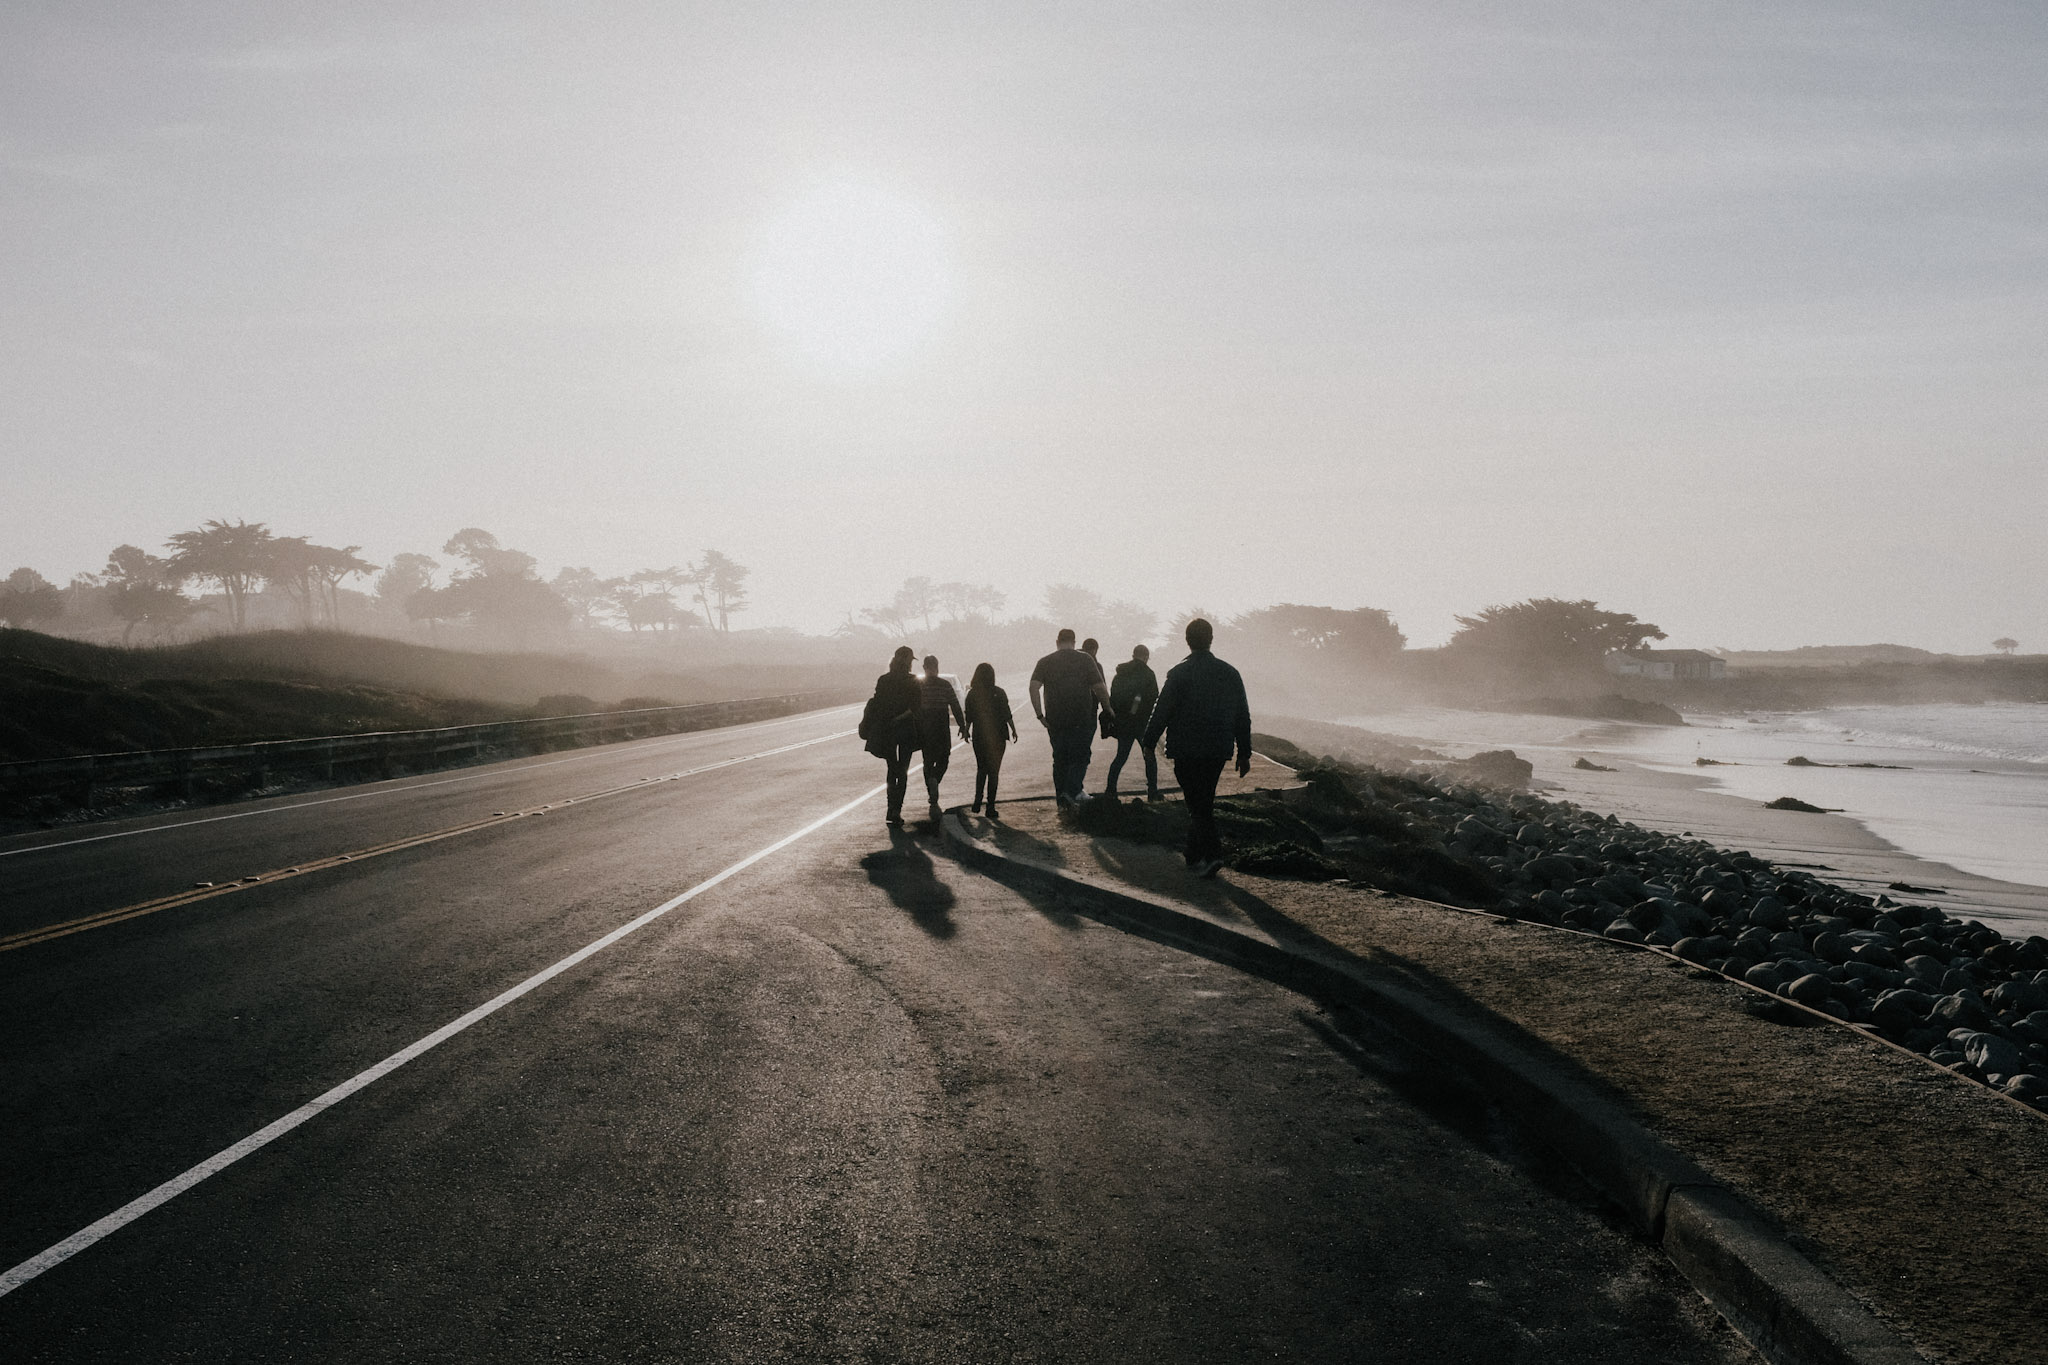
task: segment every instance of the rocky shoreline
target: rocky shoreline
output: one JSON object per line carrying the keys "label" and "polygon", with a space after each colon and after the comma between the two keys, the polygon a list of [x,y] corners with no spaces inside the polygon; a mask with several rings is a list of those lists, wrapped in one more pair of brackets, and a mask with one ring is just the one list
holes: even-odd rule
{"label": "rocky shoreline", "polygon": [[[1681,958],[1862,1028],[2034,1107],[2048,1111],[2048,938],[2011,939],[1975,920],[1958,920],[1934,906],[1853,892],[1798,869],[1495,784],[1513,777],[1512,755],[1483,755],[1451,772],[1372,766],[1319,758],[1282,739],[1259,736],[1260,751],[1299,770],[1304,785],[1295,791],[1228,798],[1219,809],[1243,870],[1315,880],[1347,880],[1670,950]],[[1157,842],[1172,835],[1155,809],[1098,811],[1090,822]],[[1750,1008],[1771,1012],[1775,1002],[1752,995]]]}

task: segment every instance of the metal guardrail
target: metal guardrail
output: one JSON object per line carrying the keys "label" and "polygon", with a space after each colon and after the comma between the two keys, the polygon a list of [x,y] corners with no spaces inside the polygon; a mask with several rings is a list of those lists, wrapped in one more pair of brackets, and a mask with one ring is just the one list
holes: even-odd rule
{"label": "metal guardrail", "polygon": [[446,766],[496,750],[544,752],[745,723],[858,700],[861,693],[847,689],[822,689],[766,697],[426,729],[268,741],[250,744],[122,752],[0,763],[0,792],[13,796],[60,795],[90,807],[101,788],[165,786],[190,799],[201,780],[237,777],[250,788],[266,787],[277,773],[314,771],[325,780],[335,778],[338,769],[382,777]]}

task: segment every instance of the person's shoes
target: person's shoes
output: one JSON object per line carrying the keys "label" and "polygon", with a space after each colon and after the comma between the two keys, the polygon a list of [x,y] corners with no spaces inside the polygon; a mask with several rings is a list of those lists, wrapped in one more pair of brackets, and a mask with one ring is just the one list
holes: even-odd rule
{"label": "person's shoes", "polygon": [[986,814],[989,821],[999,823],[1001,819],[994,804],[989,803]]}
{"label": "person's shoes", "polygon": [[1058,793],[1056,797],[1056,804],[1059,810],[1072,810],[1076,804],[1072,797],[1064,793]]}
{"label": "person's shoes", "polygon": [[937,824],[941,822],[942,818],[942,812],[940,807],[935,801],[929,805],[929,818],[933,824]]}
{"label": "person's shoes", "polygon": [[979,814],[982,810],[982,803],[978,798],[969,808],[971,813]]}
{"label": "person's shoes", "polygon": [[1197,877],[1204,879],[1213,879],[1224,865],[1224,860],[1220,858],[1206,859],[1195,865],[1194,870]]}
{"label": "person's shoes", "polygon": [[1146,800],[1151,803],[1157,803],[1161,802],[1165,799],[1163,794],[1156,788],[1149,791],[1147,795]]}
{"label": "person's shoes", "polygon": [[904,825],[904,821],[899,813],[891,813],[886,817],[885,822],[890,827],[900,828]]}

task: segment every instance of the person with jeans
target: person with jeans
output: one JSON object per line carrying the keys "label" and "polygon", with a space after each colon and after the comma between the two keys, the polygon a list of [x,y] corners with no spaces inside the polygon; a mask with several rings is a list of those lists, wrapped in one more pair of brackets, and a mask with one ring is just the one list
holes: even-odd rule
{"label": "person with jeans", "polygon": [[1090,656],[1075,648],[1075,631],[1063,628],[1057,634],[1055,651],[1039,660],[1029,680],[1029,696],[1034,712],[1049,734],[1053,751],[1053,779],[1056,798],[1063,809],[1085,801],[1084,783],[1095,732],[1097,706],[1111,701],[1099,668]]}
{"label": "person with jeans", "polygon": [[[1115,799],[1118,780],[1134,746],[1141,738],[1159,695],[1157,678],[1149,666],[1149,648],[1140,644],[1134,647],[1130,660],[1117,666],[1114,678],[1110,685],[1111,707],[1117,749],[1106,776],[1105,796]],[[1148,800],[1160,800],[1156,749],[1145,745],[1142,750],[1146,775]]]}
{"label": "person with jeans", "polygon": [[1235,752],[1237,774],[1248,775],[1251,756],[1249,708],[1239,671],[1212,655],[1213,626],[1197,617],[1186,626],[1187,658],[1170,670],[1141,740],[1148,748],[1166,737],[1167,753],[1189,810],[1190,829],[1185,858],[1199,876],[1212,877],[1222,864],[1222,850],[1214,815],[1215,791],[1224,768]]}
{"label": "person with jeans", "polygon": [[928,795],[930,820],[936,825],[941,819],[939,788],[949,766],[953,726],[957,725],[964,735],[966,720],[952,682],[939,674],[939,661],[935,655],[927,655],[923,661],[924,675],[919,683],[920,697],[917,725],[923,756],[923,773]]}
{"label": "person with jeans", "polygon": [[910,758],[919,750],[918,717],[922,701],[920,684],[910,671],[915,652],[903,645],[894,652],[888,671],[877,680],[874,692],[865,709],[858,732],[868,752],[883,759],[886,765],[887,823],[894,828],[903,824],[901,813],[907,788]]}

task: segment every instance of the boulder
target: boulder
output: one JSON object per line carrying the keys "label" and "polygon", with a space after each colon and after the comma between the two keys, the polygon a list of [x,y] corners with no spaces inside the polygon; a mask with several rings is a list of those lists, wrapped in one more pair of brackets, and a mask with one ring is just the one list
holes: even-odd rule
{"label": "boulder", "polygon": [[1784,980],[1783,974],[1775,963],[1760,963],[1746,970],[1743,974],[1743,979],[1749,984],[1764,990],[1775,992]]}
{"label": "boulder", "polygon": [[1977,1031],[1958,1029],[1949,1034],[1950,1043],[1959,1045],[1967,1061],[1986,1074],[2012,1075],[2024,1071],[2026,1064],[2021,1052],[2008,1041],[1993,1034]]}
{"label": "boulder", "polygon": [[1946,1030],[1978,1028],[1989,1021],[1989,1016],[1981,1000],[1973,992],[1960,991],[1943,996],[1935,1001],[1930,1011],[1929,1023]]}
{"label": "boulder", "polygon": [[1818,973],[1809,973],[1793,981],[1781,992],[1796,1003],[1816,1008],[1827,1002],[1832,990],[1832,984],[1827,977]]}
{"label": "boulder", "polygon": [[1772,896],[1765,896],[1750,907],[1748,912],[1750,923],[1773,931],[1785,929],[1789,921],[1789,913],[1783,902]]}

